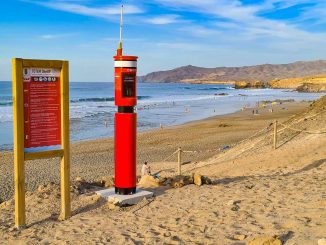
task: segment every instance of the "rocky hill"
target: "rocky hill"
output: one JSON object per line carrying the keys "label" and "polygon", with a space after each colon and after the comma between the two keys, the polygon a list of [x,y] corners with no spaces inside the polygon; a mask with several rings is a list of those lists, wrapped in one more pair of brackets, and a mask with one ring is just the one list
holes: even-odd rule
{"label": "rocky hill", "polygon": [[294,78],[281,79],[273,80],[268,83],[269,87],[274,88],[285,88],[296,89],[301,92],[326,92],[326,75],[320,75],[316,76],[310,76],[306,77]]}
{"label": "rocky hill", "polygon": [[258,81],[266,83],[272,80],[312,76],[319,74],[326,74],[326,60],[317,60],[319,61],[298,62],[287,64],[282,64],[276,65],[266,64],[253,66],[235,67],[227,67],[207,68],[192,66],[190,65],[177,68],[172,70],[153,72],[143,76],[139,77],[139,81],[144,82],[156,82],[165,83],[174,82],[197,83],[230,83],[234,84],[236,82],[256,82]]}

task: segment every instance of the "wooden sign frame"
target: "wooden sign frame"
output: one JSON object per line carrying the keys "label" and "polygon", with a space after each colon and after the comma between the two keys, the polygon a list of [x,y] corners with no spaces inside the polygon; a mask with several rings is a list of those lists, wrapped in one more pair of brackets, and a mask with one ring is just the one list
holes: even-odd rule
{"label": "wooden sign frame", "polygon": [[[59,157],[61,158],[61,184],[61,210],[60,219],[65,220],[71,216],[70,183],[70,148],[69,125],[69,61],[49,60],[32,60],[30,59],[12,58],[13,104],[13,117],[14,139],[14,175],[15,197],[15,224],[17,228],[26,226],[25,190],[25,161],[30,160]],[[61,121],[61,149],[35,152],[25,152],[24,145],[24,109],[23,68],[34,68],[47,68],[60,69],[60,87]]]}

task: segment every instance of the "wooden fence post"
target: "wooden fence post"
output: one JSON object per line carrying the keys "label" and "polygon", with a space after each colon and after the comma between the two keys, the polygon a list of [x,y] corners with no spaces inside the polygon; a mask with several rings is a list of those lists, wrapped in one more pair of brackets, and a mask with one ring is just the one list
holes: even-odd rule
{"label": "wooden fence post", "polygon": [[178,149],[178,175],[181,175],[181,155],[182,151],[180,146]]}
{"label": "wooden fence post", "polygon": [[64,149],[64,153],[61,159],[61,203],[61,209],[60,220],[64,220],[68,219],[71,215],[71,208],[70,185],[70,138],[69,133],[70,135],[69,124],[69,65],[68,61],[63,61],[61,73],[61,130],[61,134],[62,148]]}
{"label": "wooden fence post", "polygon": [[13,87],[12,91],[13,93],[13,112],[14,134],[14,168],[15,202],[15,227],[20,228],[25,227],[26,223],[25,195],[25,177],[24,142],[24,102],[23,98],[24,94],[23,89],[23,59],[13,59],[12,63],[13,67],[12,73]]}
{"label": "wooden fence post", "polygon": [[276,150],[277,148],[277,120],[275,120],[274,123],[274,134],[273,145],[273,149]]}

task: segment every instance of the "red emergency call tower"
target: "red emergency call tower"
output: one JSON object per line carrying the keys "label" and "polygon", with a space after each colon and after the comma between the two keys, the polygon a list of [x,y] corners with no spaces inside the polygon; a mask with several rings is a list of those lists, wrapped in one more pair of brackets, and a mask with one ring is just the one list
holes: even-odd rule
{"label": "red emergency call tower", "polygon": [[115,193],[119,194],[127,195],[136,193],[136,138],[137,116],[134,109],[137,103],[136,86],[137,62],[138,56],[126,56],[122,54],[122,27],[123,5],[121,8],[120,31],[120,40],[116,56],[114,56],[115,89],[115,105],[118,106],[118,111],[115,115]]}

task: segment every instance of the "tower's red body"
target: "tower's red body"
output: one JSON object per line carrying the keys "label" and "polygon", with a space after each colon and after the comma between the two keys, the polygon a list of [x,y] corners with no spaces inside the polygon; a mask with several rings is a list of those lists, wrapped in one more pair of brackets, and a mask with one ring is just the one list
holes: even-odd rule
{"label": "tower's red body", "polygon": [[114,56],[115,70],[115,105],[118,106],[118,111],[115,115],[115,192],[119,194],[125,194],[123,195],[134,194],[136,191],[136,140],[137,114],[133,111],[137,103],[136,86],[137,60],[138,57],[134,56],[122,56],[122,49],[118,49],[117,56]]}

